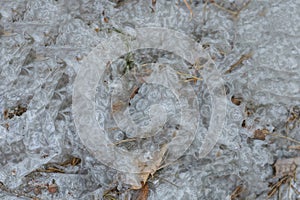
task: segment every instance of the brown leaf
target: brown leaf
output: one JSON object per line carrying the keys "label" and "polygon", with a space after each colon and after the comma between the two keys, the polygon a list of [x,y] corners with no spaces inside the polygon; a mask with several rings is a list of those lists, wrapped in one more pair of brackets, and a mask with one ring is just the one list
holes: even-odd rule
{"label": "brown leaf", "polygon": [[56,193],[57,191],[58,193],[58,186],[54,183],[55,184],[50,184],[48,187],[48,192],[52,194]]}
{"label": "brown leaf", "polygon": [[294,176],[297,166],[300,165],[300,157],[293,157],[295,158],[281,159],[277,160],[275,164],[274,163],[274,168],[276,173],[275,174],[276,177],[281,177],[285,175]]}
{"label": "brown leaf", "polygon": [[9,114],[7,109],[5,109],[3,113],[4,117],[5,120],[9,118]]}
{"label": "brown leaf", "polygon": [[138,195],[136,199],[137,200],[146,200],[148,199],[149,191],[149,187],[147,181],[140,190]]}
{"label": "brown leaf", "polygon": [[156,0],[152,0],[152,7],[155,7],[156,3]]}
{"label": "brown leaf", "polygon": [[103,19],[105,23],[108,23],[109,22],[109,18],[108,17],[104,17]]}
{"label": "brown leaf", "polygon": [[[146,184],[148,179],[150,175],[154,175],[157,170],[160,169],[161,169],[162,162],[164,161],[163,159],[167,150],[167,145],[163,145],[159,152],[157,152],[153,159],[151,163],[137,163],[137,165],[140,169],[141,173],[139,175],[138,173],[138,178],[141,184]],[[143,185],[132,185],[131,189],[141,189]]]}
{"label": "brown leaf", "polygon": [[121,111],[124,107],[124,102],[119,101],[115,103],[112,105],[112,111],[113,113]]}
{"label": "brown leaf", "polygon": [[269,131],[265,129],[262,130],[258,129],[259,130],[255,130],[254,135],[254,137],[252,138],[259,140],[265,140],[266,135],[270,132]]}
{"label": "brown leaf", "polygon": [[290,146],[287,148],[295,150],[300,150],[300,145],[293,145],[295,146]]}
{"label": "brown leaf", "polygon": [[244,98],[233,96],[231,98],[232,103],[238,106],[242,103],[243,99]]}

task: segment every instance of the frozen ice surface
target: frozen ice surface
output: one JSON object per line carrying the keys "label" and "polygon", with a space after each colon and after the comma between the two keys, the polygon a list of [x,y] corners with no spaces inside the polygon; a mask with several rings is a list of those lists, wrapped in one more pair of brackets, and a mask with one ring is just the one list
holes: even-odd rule
{"label": "frozen ice surface", "polygon": [[[212,151],[204,158],[198,159],[199,147],[203,141],[200,134],[183,156],[174,163],[157,172],[149,181],[150,194],[148,199],[230,199],[231,194],[237,186],[242,185],[245,189],[241,194],[240,199],[266,199],[273,176],[272,165],[276,159],[295,156],[300,153],[287,147],[295,144],[288,140],[267,136],[265,140],[253,140],[253,132],[258,129],[286,135],[299,141],[299,120],[286,123],[292,113],[299,113],[300,99],[300,26],[300,1],[266,0],[253,0],[236,17],[210,2],[195,0],[191,4],[194,15],[191,20],[189,11],[184,2],[175,0],[157,1],[154,8],[150,1],[124,0],[75,0],[0,0],[0,109],[2,113],[0,117],[0,198],[5,200],[38,198],[43,199],[103,199],[108,190],[118,199],[127,199],[136,197],[136,191],[127,190],[129,186],[124,183],[124,174],[102,164],[86,148],[78,137],[72,115],[72,102],[73,84],[83,58],[101,42],[109,38],[112,32],[121,32],[128,35],[135,36],[135,28],[146,26],[164,27],[181,31],[198,41],[212,58],[225,81],[227,104],[226,122],[220,138]],[[211,107],[209,95],[199,94],[203,100],[200,103],[200,114],[203,125],[199,132],[206,133],[210,118]],[[146,103],[138,95],[130,100],[135,105],[134,116],[141,123],[148,123],[139,116],[145,116]],[[245,2],[241,0],[215,1],[226,8],[235,9],[241,8]],[[225,72],[248,52],[253,52],[252,57],[246,60],[229,74]],[[300,196],[291,189],[291,194],[286,193],[288,188],[281,187],[280,191],[283,197],[290,195],[290,199],[296,199]],[[115,131],[111,139],[117,141],[124,139],[124,133]],[[53,179],[59,190],[52,194],[47,190]],[[77,164],[73,162],[60,166],[70,158],[80,158],[81,162]],[[242,97],[241,105],[235,105],[232,101],[232,96]],[[101,93],[96,101],[109,105],[109,101],[105,102],[106,97]],[[158,148],[152,145],[161,140],[157,139],[143,145],[149,148]],[[160,57],[157,62],[173,61],[167,58]],[[105,123],[100,121],[104,114],[98,113],[99,124]],[[65,173],[57,173],[57,168],[61,169]],[[170,114],[177,109],[170,107]],[[145,85],[139,89],[146,90]],[[136,110],[143,110],[139,114]]]}

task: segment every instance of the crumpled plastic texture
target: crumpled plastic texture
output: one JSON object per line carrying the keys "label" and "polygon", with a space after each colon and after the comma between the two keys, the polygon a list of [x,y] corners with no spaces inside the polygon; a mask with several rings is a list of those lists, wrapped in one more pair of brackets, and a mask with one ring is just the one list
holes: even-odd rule
{"label": "crumpled plastic texture", "polygon": [[[223,76],[226,83],[228,107],[225,127],[216,146],[205,158],[199,159],[198,150],[202,138],[196,138],[186,153],[175,163],[161,170],[151,181],[149,199],[219,199],[228,198],[237,185],[242,184],[246,186],[248,192],[243,194],[245,199],[267,199],[268,181],[272,176],[272,163],[279,157],[289,157],[297,154],[288,150],[289,143],[282,139],[270,144],[270,137],[263,141],[250,139],[254,130],[263,128],[280,133],[285,130],[285,123],[291,109],[300,104],[299,95],[300,60],[299,55],[300,42],[299,29],[299,15],[300,5],[299,1],[253,1],[240,12],[238,20],[234,18],[228,13],[210,4],[205,5],[200,1],[193,1],[192,7],[194,15],[192,19],[183,1],[157,1],[154,12],[150,9],[151,1],[127,1],[122,5],[116,7],[116,1],[99,1],[89,0],[75,1],[63,0],[59,1],[21,0],[14,1],[2,0],[0,9],[0,109],[3,113],[7,109],[12,110],[21,105],[27,108],[26,112],[8,119],[0,114],[0,181],[9,188],[21,191],[25,195],[33,195],[32,186],[49,183],[54,179],[60,191],[52,196],[46,191],[38,196],[42,199],[101,199],[106,190],[114,186],[125,193],[119,196],[120,200],[129,195],[124,188],[123,179],[119,172],[104,165],[91,154],[82,143],[76,132],[72,114],[72,98],[73,84],[82,59],[100,42],[110,37],[110,31],[118,30],[131,34],[136,27],[149,26],[161,26],[181,31],[199,41],[214,60],[221,75],[244,54],[253,51],[253,56],[231,73]],[[82,158],[80,166],[67,166],[65,174],[53,173],[42,173],[40,177],[32,172],[48,163],[61,162],[69,155]],[[232,95],[241,95],[244,101],[238,107],[231,102]],[[7,192],[0,190],[1,199],[21,199]],[[299,137],[300,126],[296,126],[290,132],[290,137]],[[201,111],[203,116],[209,115],[210,105],[206,104]],[[245,107],[252,112],[250,117],[245,114]],[[240,7],[245,1],[235,1]],[[245,119],[246,128],[241,127]],[[108,24],[103,18],[108,16]],[[295,200],[298,194],[292,194]],[[229,1],[225,6],[231,6]]]}

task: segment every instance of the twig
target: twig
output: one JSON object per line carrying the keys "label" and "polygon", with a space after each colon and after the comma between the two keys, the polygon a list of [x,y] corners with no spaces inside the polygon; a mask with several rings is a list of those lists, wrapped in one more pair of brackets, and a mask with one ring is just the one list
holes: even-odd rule
{"label": "twig", "polygon": [[131,139],[127,139],[123,140],[113,143],[113,145],[117,145],[127,142],[135,141],[138,139],[134,138],[129,138]]}
{"label": "twig", "polygon": [[233,11],[229,9],[225,8],[222,6],[214,2],[211,4],[218,8],[229,13],[230,14],[236,17],[238,14],[238,12],[237,11]]}
{"label": "twig", "polygon": [[172,182],[167,180],[167,179],[160,177],[158,178],[165,182],[170,184],[178,188],[180,187],[174,183],[172,183]]}
{"label": "twig", "polygon": [[284,136],[277,134],[269,134],[269,135],[277,137],[286,139],[295,143],[300,144],[300,142],[292,138],[285,136]]}
{"label": "twig", "polygon": [[155,12],[156,6],[156,0],[152,0],[152,7],[150,7],[153,14]]}
{"label": "twig", "polygon": [[243,61],[247,60],[252,57],[253,53],[252,51],[246,54],[243,54],[238,61],[231,65],[227,71],[226,70],[224,74],[226,74],[230,73],[241,64],[243,63]]}
{"label": "twig", "polygon": [[175,162],[170,162],[160,166],[157,170],[157,171],[162,169],[172,164],[178,163],[180,161],[173,161]]}
{"label": "twig", "polygon": [[188,2],[186,1],[188,0],[183,0],[187,8],[189,9],[191,18],[193,17],[193,12]]}
{"label": "twig", "polygon": [[206,16],[207,6],[207,2],[209,1],[206,0],[204,4],[203,11],[203,25],[205,25],[207,20],[205,14]]}
{"label": "twig", "polygon": [[236,11],[235,11],[225,8],[222,6],[214,2],[211,4],[218,8],[229,13],[230,14],[235,18],[237,18],[242,10],[244,9],[250,4],[251,0],[248,0],[241,8]]}
{"label": "twig", "polygon": [[42,169],[40,168],[35,170],[35,172],[48,173],[64,173],[66,172],[62,169],[60,169],[56,167],[47,167],[46,169]]}
{"label": "twig", "polygon": [[278,190],[283,183],[288,180],[291,180],[291,177],[287,175],[283,177],[277,182],[277,183],[272,186],[270,191],[268,193],[268,199],[274,195],[277,190],[278,192]]}
{"label": "twig", "polygon": [[118,0],[116,3],[115,9],[116,8],[118,8],[123,6],[129,3],[131,0]]}
{"label": "twig", "polygon": [[183,82],[195,81],[199,80],[202,81],[203,79],[192,75],[180,72],[177,72],[177,74],[185,76],[190,76],[190,78],[188,78]]}
{"label": "twig", "polygon": [[293,190],[298,194],[296,195],[300,195],[300,193],[296,187],[295,188],[292,184],[290,185]]}
{"label": "twig", "polygon": [[13,195],[17,197],[24,197],[32,199],[38,199],[37,197],[27,194],[22,191],[20,191],[16,189],[11,189],[6,186],[1,182],[0,183],[0,192],[3,191],[1,192],[7,193]]}
{"label": "twig", "polygon": [[133,90],[130,95],[130,99],[133,99],[136,94],[138,93],[139,87],[138,86],[134,86]]}
{"label": "twig", "polygon": [[243,186],[242,185],[238,185],[240,186],[237,186],[230,196],[230,199],[233,200],[237,198],[244,190]]}

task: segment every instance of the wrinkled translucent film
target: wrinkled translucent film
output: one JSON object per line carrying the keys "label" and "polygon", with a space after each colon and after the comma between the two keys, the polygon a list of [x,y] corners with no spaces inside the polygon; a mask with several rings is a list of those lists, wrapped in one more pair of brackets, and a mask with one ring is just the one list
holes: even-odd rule
{"label": "wrinkled translucent film", "polygon": [[[226,105],[225,90],[222,84],[222,79],[208,55],[204,53],[199,44],[180,33],[172,30],[159,28],[141,28],[135,30],[134,36],[124,36],[117,34],[109,40],[95,48],[84,60],[74,84],[73,106],[75,122],[81,138],[86,147],[103,163],[123,172],[142,174],[147,173],[154,173],[163,163],[159,162],[169,163],[179,158],[192,143],[196,135],[203,138],[203,147],[199,148],[199,157],[205,157],[216,143],[222,130],[226,112]],[[207,126],[207,134],[197,130],[203,130],[204,126],[200,114],[200,104],[204,103],[201,96],[205,90],[199,92],[199,85],[191,83],[184,77],[196,71],[202,88],[206,82],[206,92],[210,94],[211,101],[206,103],[212,108],[210,122]],[[102,114],[96,118],[97,112]],[[99,96],[96,102],[94,96]],[[176,46],[172,41],[177,40]],[[200,72],[200,68],[206,69]],[[95,89],[99,82],[99,88]],[[137,183],[142,182],[136,179]]]}
{"label": "wrinkled translucent film", "polygon": [[145,199],[149,200],[206,199],[263,199],[299,199],[300,184],[299,167],[300,115],[300,34],[300,3],[296,0],[227,0],[76,0],[0,0],[0,199],[9,200],[42,199],[90,200],[95,199],[112,200]]}

